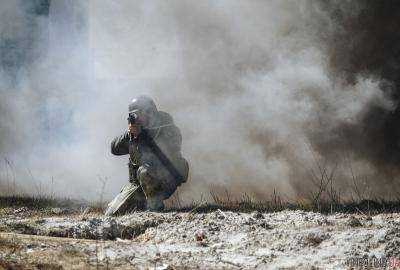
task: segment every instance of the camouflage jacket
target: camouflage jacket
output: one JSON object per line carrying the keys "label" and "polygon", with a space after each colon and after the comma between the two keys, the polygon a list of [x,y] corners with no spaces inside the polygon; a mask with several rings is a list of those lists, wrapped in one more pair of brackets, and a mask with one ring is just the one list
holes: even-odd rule
{"label": "camouflage jacket", "polygon": [[[147,166],[152,177],[158,178],[162,178],[164,181],[178,184],[172,175],[146,143],[146,139],[140,134],[137,139],[130,140],[129,132],[125,132],[125,133],[115,138],[111,144],[111,152],[115,155],[130,155],[129,160],[129,173],[131,182],[136,182],[136,173],[138,168],[143,165]],[[172,117],[166,112],[159,111],[151,128],[150,126],[147,130],[148,135],[152,137],[154,141],[160,149],[168,158],[183,177],[183,182],[187,181],[188,167],[186,160],[182,156],[181,151],[182,137],[178,127],[174,125]]]}

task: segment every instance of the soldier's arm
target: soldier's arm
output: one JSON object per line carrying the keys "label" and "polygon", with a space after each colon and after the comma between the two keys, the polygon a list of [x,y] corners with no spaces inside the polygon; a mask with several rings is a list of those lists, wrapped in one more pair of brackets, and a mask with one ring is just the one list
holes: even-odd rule
{"label": "soldier's arm", "polygon": [[129,154],[129,136],[128,132],[126,132],[120,136],[116,137],[111,143],[111,153],[115,155],[124,155]]}

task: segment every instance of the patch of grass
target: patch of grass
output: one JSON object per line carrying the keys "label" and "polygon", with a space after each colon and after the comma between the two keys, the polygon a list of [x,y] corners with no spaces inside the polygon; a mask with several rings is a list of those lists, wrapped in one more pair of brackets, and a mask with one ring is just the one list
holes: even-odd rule
{"label": "patch of grass", "polygon": [[12,195],[8,196],[0,196],[0,208],[10,208],[8,207],[16,208],[25,207],[29,209],[36,210],[42,210],[48,208],[70,208],[77,207],[82,203],[69,199],[58,199],[42,196],[18,195]]}
{"label": "patch of grass", "polygon": [[212,194],[211,196],[215,202],[203,202],[201,199],[200,202],[193,202],[187,205],[182,206],[171,204],[166,210],[167,212],[174,211],[196,212],[201,213],[214,211],[218,209],[226,211],[247,212],[252,212],[256,211],[263,212],[275,212],[285,210],[298,210],[318,212],[323,214],[336,213],[356,213],[368,216],[372,214],[400,212],[400,200],[391,201],[379,200],[351,200],[347,201],[327,198],[320,198],[316,201],[315,197],[308,199],[300,199],[294,202],[284,201],[275,191],[271,199],[263,201],[258,201],[253,199],[247,194],[243,195],[241,199],[233,199],[229,196],[227,196]]}
{"label": "patch of grass", "polygon": [[20,264],[13,262],[4,260],[0,258],[0,269],[6,269],[19,270],[26,269],[26,267]]}
{"label": "patch of grass", "polygon": [[[224,194],[219,194],[211,192],[209,200],[194,201],[191,203],[183,205],[180,199],[172,200],[165,210],[167,212],[175,211],[192,212],[210,212],[218,209],[226,211],[247,212],[259,211],[260,212],[275,212],[285,210],[300,210],[318,212],[326,214],[338,212],[343,213],[358,213],[368,216],[372,214],[400,212],[400,199],[390,201],[374,199],[375,200],[359,199],[342,200],[339,196],[316,196],[314,194],[308,198],[303,198],[293,201],[286,200],[274,190],[271,196],[267,199],[262,201],[254,199],[249,194],[244,194],[239,198],[233,198],[227,190]],[[94,202],[80,202],[69,199],[58,199],[41,196],[16,195],[10,196],[0,196],[0,212],[9,208],[26,208],[32,210],[38,210],[42,211],[48,209],[56,208],[71,209],[85,209],[84,214],[102,214],[106,205],[104,201]],[[326,193],[325,187],[318,190],[318,194]],[[336,194],[333,189],[329,189],[330,194]]]}
{"label": "patch of grass", "polygon": [[10,240],[2,237],[0,237],[0,247],[2,248],[6,248],[10,249],[15,250],[19,248],[19,245],[13,241]]}
{"label": "patch of grass", "polygon": [[37,229],[33,226],[29,224],[21,223],[11,223],[10,226],[11,231],[14,232],[25,234],[37,235]]}
{"label": "patch of grass", "polygon": [[40,263],[36,264],[24,263],[24,264],[11,261],[4,260],[0,258],[0,269],[20,270],[25,269],[34,269],[53,270],[60,270],[64,268],[60,265],[54,264]]}
{"label": "patch of grass", "polygon": [[96,202],[93,202],[88,204],[88,212],[86,213],[97,214],[102,214],[104,213],[106,208],[107,208],[107,203],[105,202],[100,201]]}

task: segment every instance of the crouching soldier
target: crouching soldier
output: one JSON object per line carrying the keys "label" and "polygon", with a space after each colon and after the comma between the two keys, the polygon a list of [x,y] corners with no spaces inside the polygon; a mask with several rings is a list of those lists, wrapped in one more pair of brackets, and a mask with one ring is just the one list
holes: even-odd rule
{"label": "crouching soldier", "polygon": [[187,161],[182,157],[181,150],[182,137],[178,128],[174,124],[172,117],[166,112],[158,111],[155,104],[152,99],[146,96],[140,96],[132,101],[129,106],[128,127],[127,131],[113,140],[111,144],[111,152],[115,155],[125,155],[129,154],[129,184],[124,187],[114,200],[110,202],[105,214],[110,215],[122,214],[134,210],[141,210],[145,209],[154,210],[161,210],[165,207],[163,201],[170,197],[174,193],[178,186],[187,180],[189,167]]}

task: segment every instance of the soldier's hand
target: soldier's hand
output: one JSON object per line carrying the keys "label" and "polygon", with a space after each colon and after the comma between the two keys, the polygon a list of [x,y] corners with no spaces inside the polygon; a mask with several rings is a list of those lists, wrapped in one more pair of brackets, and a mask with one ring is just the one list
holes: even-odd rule
{"label": "soldier's hand", "polygon": [[141,130],[141,126],[139,125],[130,124],[129,122],[128,127],[128,132],[135,138],[139,135]]}

